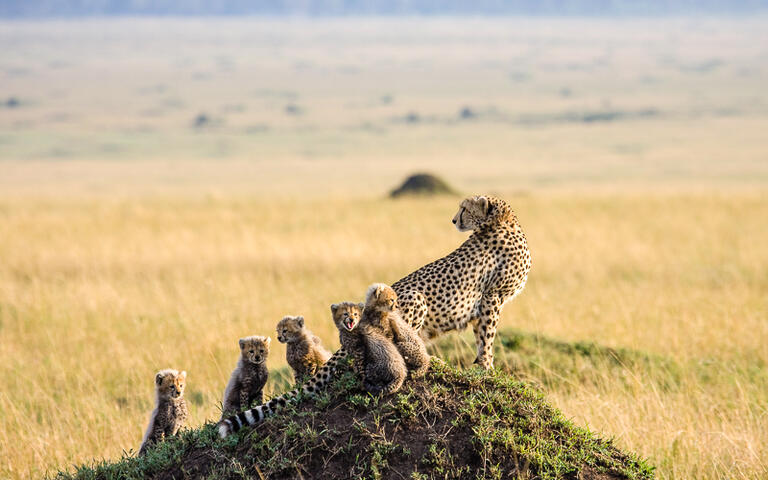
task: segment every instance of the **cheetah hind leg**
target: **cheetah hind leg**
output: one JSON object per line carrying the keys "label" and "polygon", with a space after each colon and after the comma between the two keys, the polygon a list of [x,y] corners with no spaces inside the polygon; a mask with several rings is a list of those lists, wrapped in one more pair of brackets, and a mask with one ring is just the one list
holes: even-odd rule
{"label": "cheetah hind leg", "polygon": [[482,355],[483,348],[481,347],[482,343],[481,335],[483,335],[479,319],[474,317],[470,322],[472,326],[475,338],[476,346],[476,357],[474,361],[473,360],[473,365],[478,365],[480,359]]}
{"label": "cheetah hind leg", "polygon": [[428,370],[430,362],[430,356],[427,352],[423,342],[420,338],[409,341],[397,342],[396,347],[403,357],[410,374],[412,378],[418,378],[424,375]]}
{"label": "cheetah hind leg", "polygon": [[491,297],[483,298],[480,305],[480,313],[476,320],[474,318],[472,324],[476,340],[477,352],[477,357],[474,363],[487,370],[493,369],[493,346],[502,305],[502,303],[496,295]]}
{"label": "cheetah hind leg", "polygon": [[486,370],[493,369],[494,356],[493,355],[493,346],[496,330],[496,326],[492,327],[481,320],[473,323],[473,328],[475,335],[477,352],[477,356],[472,365],[476,365]]}

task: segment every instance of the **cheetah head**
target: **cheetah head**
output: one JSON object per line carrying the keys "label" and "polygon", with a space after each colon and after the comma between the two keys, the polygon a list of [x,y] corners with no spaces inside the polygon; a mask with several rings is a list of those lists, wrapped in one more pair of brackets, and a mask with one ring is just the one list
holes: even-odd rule
{"label": "cheetah head", "polygon": [[491,204],[486,196],[474,196],[464,199],[461,203],[459,209],[452,221],[452,222],[460,232],[475,230],[484,224],[490,212]]}
{"label": "cheetah head", "polygon": [[339,330],[345,329],[343,330],[351,331],[359,324],[364,304],[361,303],[345,302],[340,303],[331,305],[331,309],[334,322]]}
{"label": "cheetah head", "polygon": [[459,209],[452,221],[459,231],[465,231],[476,230],[482,227],[502,223],[516,223],[516,218],[510,206],[504,200],[490,196],[475,196],[464,199],[461,203]]}
{"label": "cheetah head", "polygon": [[277,331],[277,338],[280,343],[292,343],[300,339],[305,324],[303,316],[285,316],[277,325],[276,329]]}
{"label": "cheetah head", "polygon": [[385,311],[391,311],[395,310],[397,301],[397,293],[389,286],[382,283],[374,283],[367,289],[365,307]]}
{"label": "cheetah head", "polygon": [[271,337],[257,336],[250,336],[239,339],[239,344],[243,360],[255,364],[261,364],[265,362],[269,353],[269,346],[271,341]]}
{"label": "cheetah head", "polygon": [[155,380],[158,396],[163,399],[178,398],[182,397],[184,392],[186,377],[186,371],[178,372],[177,370],[169,369],[159,371],[156,375]]}

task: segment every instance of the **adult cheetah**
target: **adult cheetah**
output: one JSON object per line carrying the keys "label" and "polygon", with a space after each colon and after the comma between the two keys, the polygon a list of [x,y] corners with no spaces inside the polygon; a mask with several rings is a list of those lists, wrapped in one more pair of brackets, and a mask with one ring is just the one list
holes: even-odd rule
{"label": "adult cheetah", "polygon": [[461,201],[459,210],[452,221],[459,231],[475,231],[461,246],[450,254],[423,267],[394,283],[392,287],[398,295],[398,305],[404,318],[418,329],[423,337],[429,339],[453,330],[462,330],[471,323],[475,334],[477,353],[475,363],[487,369],[493,368],[493,344],[502,307],[524,289],[531,266],[531,258],[525,235],[509,205],[503,200],[488,196],[474,196]]}
{"label": "adult cheetah", "polygon": [[[475,363],[487,369],[493,368],[493,344],[502,306],[523,290],[532,262],[525,235],[509,205],[502,199],[489,196],[473,196],[463,200],[452,221],[459,231],[473,231],[469,238],[457,249],[448,255],[417,270],[391,285],[398,297],[398,306],[404,319],[425,338],[432,338],[453,330],[460,330],[471,324],[475,333],[477,352]],[[327,384],[339,363],[348,353],[341,347],[315,375],[301,387],[274,398],[266,403],[219,422],[218,429],[223,438],[245,425],[255,425],[301,394],[313,395]]]}

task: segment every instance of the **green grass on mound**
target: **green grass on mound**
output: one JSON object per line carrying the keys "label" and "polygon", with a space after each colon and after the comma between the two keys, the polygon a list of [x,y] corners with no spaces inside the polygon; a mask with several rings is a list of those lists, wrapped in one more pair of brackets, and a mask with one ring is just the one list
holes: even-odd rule
{"label": "green grass on mound", "polygon": [[[608,347],[589,341],[566,342],[543,335],[511,329],[498,331],[494,347],[495,367],[547,391],[554,389],[566,391],[586,385],[602,384],[609,378],[614,386],[618,384],[628,386],[635,383],[637,375],[641,375],[643,379],[651,381],[662,390],[673,390],[679,387],[684,368],[694,368],[702,378],[707,373],[698,366],[683,365],[666,357],[632,349]],[[441,339],[431,347],[432,353],[449,362],[466,368],[472,365],[475,357],[474,338],[468,339],[464,336],[452,335]]]}
{"label": "green grass on mound", "polygon": [[342,368],[328,391],[316,399],[303,401],[252,429],[246,429],[224,440],[218,439],[213,423],[187,431],[153,449],[142,459],[127,455],[119,461],[79,467],[74,473],[58,473],[57,479],[102,479],[261,478],[292,479],[366,478],[455,479],[474,478],[653,479],[653,468],[637,456],[619,451],[611,442],[571,423],[556,409],[547,404],[539,391],[501,371],[459,370],[440,361],[433,361],[430,371],[423,379],[408,381],[400,392],[387,398],[377,398],[361,391],[353,374],[348,368]]}

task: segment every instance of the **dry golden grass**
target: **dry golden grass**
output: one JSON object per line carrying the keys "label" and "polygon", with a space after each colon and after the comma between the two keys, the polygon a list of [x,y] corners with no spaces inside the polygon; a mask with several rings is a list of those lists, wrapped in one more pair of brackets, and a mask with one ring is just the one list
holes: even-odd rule
{"label": "dry golden grass", "polygon": [[[327,200],[233,199],[148,199],[56,202],[30,199],[5,199],[0,205],[0,241],[0,377],[4,386],[0,400],[0,476],[27,477],[100,457],[113,458],[138,445],[152,404],[152,373],[167,366],[189,371],[190,425],[217,418],[217,404],[237,355],[237,338],[249,334],[271,334],[282,315],[302,313],[327,346],[338,345],[327,306],[336,301],[361,298],[367,285],[375,281],[392,282],[429,260],[449,252],[465,238],[449,224],[458,199],[388,201],[372,199]],[[534,268],[526,292],[505,308],[502,324],[568,340],[590,339],[609,346],[630,347],[690,364],[713,365],[704,379],[698,368],[681,372],[680,388],[665,391],[651,378],[637,376],[628,383],[607,374],[598,381],[582,382],[577,375],[547,393],[552,401],[577,421],[616,438],[621,446],[648,456],[660,469],[660,478],[759,478],[766,473],[768,381],[765,370],[768,359],[765,292],[768,288],[768,203],[764,194],[750,195],[626,196],[508,195],[526,229],[534,256]],[[275,342],[269,363],[273,369],[285,366],[283,346]],[[454,337],[471,351],[470,333]]]}

